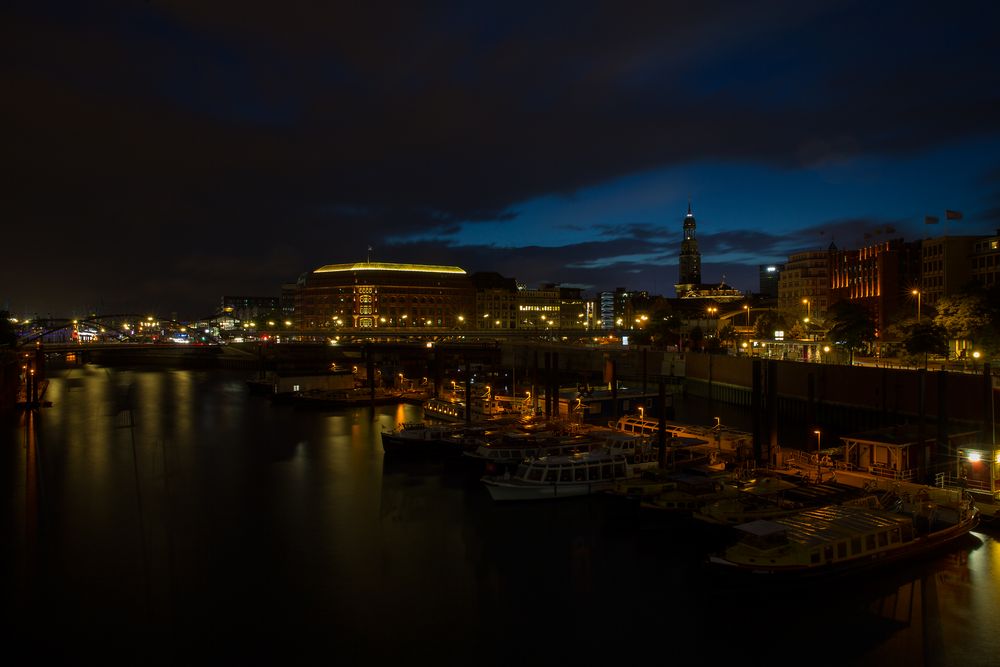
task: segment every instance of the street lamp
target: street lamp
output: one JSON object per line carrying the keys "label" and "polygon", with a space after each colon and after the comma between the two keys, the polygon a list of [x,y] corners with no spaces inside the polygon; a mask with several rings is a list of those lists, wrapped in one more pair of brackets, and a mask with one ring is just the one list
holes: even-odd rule
{"label": "street lamp", "polygon": [[814,430],[814,432],[817,436],[817,481],[821,481],[821,470],[820,466],[821,450],[821,430]]}
{"label": "street lamp", "polygon": [[747,318],[747,322],[746,326],[749,327],[750,325],[750,316],[751,308],[749,305],[745,305],[742,307],[746,310]]}
{"label": "street lamp", "polygon": [[802,298],[802,302],[807,308],[807,312],[806,321],[808,322],[811,317],[811,301],[807,298]]}
{"label": "street lamp", "polygon": [[921,315],[921,291],[918,289],[913,289],[911,293],[916,296],[917,300],[917,323],[920,323]]}

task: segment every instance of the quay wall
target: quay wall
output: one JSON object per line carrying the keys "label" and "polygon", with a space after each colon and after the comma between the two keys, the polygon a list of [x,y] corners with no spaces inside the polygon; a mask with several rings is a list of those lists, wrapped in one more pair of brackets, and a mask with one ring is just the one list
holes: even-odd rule
{"label": "quay wall", "polygon": [[[991,379],[980,374],[796,362],[780,360],[760,360],[761,372],[768,378],[767,367],[773,368],[779,414],[831,413],[843,410],[872,412],[877,421],[890,422],[922,416],[928,419],[942,417],[957,421],[980,422],[992,420],[991,411],[1000,407],[1000,392],[990,386]],[[686,384],[689,392],[696,395],[750,405],[754,368],[753,358],[717,355],[689,354],[686,360]]]}

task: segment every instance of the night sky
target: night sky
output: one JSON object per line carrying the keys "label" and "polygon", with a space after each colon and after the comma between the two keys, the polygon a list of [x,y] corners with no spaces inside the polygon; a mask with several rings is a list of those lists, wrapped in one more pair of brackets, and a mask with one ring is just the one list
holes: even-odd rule
{"label": "night sky", "polygon": [[[992,2],[567,2],[425,2],[13,1],[0,10],[3,29],[3,177],[0,305],[18,313],[153,312],[194,317],[211,313],[224,295],[278,295],[280,285],[324,264],[362,261],[370,245],[379,261],[454,264],[471,271],[497,271],[532,286],[548,281],[583,287],[588,293],[620,286],[673,296],[683,216],[690,196],[698,224],[704,280],[756,291],[758,265],[804,250],[861,245],[882,238],[994,233],[1000,226],[1000,12]],[[946,224],[945,209],[961,210],[964,219]],[[937,226],[923,224],[926,214],[941,218]]]}

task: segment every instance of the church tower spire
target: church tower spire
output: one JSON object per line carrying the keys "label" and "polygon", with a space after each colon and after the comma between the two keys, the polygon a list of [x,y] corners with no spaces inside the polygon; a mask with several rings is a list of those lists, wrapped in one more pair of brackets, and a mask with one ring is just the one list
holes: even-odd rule
{"label": "church tower spire", "polygon": [[682,286],[690,286],[683,290],[697,289],[701,282],[700,254],[696,237],[696,221],[691,209],[691,204],[689,199],[688,211],[683,221],[683,237],[679,259],[679,273],[678,292],[682,291]]}

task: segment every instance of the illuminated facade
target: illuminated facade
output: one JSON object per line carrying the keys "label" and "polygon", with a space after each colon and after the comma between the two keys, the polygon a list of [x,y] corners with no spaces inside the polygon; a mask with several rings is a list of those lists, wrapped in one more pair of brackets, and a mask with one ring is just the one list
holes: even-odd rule
{"label": "illuminated facade", "polygon": [[858,250],[833,250],[830,254],[830,305],[844,299],[864,304],[876,319],[878,331],[882,331],[890,320],[904,307],[910,307],[912,289],[920,282],[920,242],[908,243],[896,239],[875,244]]}
{"label": "illuminated facade", "polygon": [[921,272],[919,284],[923,304],[933,306],[943,296],[949,296],[959,291],[967,285],[972,278],[972,267],[974,263],[970,261],[977,237],[945,237],[926,239],[921,242]]}
{"label": "illuminated facade", "polygon": [[986,288],[1000,286],[1000,228],[995,236],[983,237],[976,240],[973,245],[973,254],[970,262],[972,278],[981,285]]}
{"label": "illuminated facade", "polygon": [[778,308],[787,317],[798,321],[806,317],[822,319],[829,305],[830,285],[829,265],[830,261],[830,251],[811,251],[790,255],[780,274],[777,288]]}
{"label": "illuminated facade", "polygon": [[474,292],[472,283],[464,270],[458,267],[376,262],[361,262],[353,264],[338,264],[324,266],[300,278],[295,297],[295,321],[298,326],[311,329],[349,327],[362,329],[423,327],[430,328],[457,328],[473,312]]}

